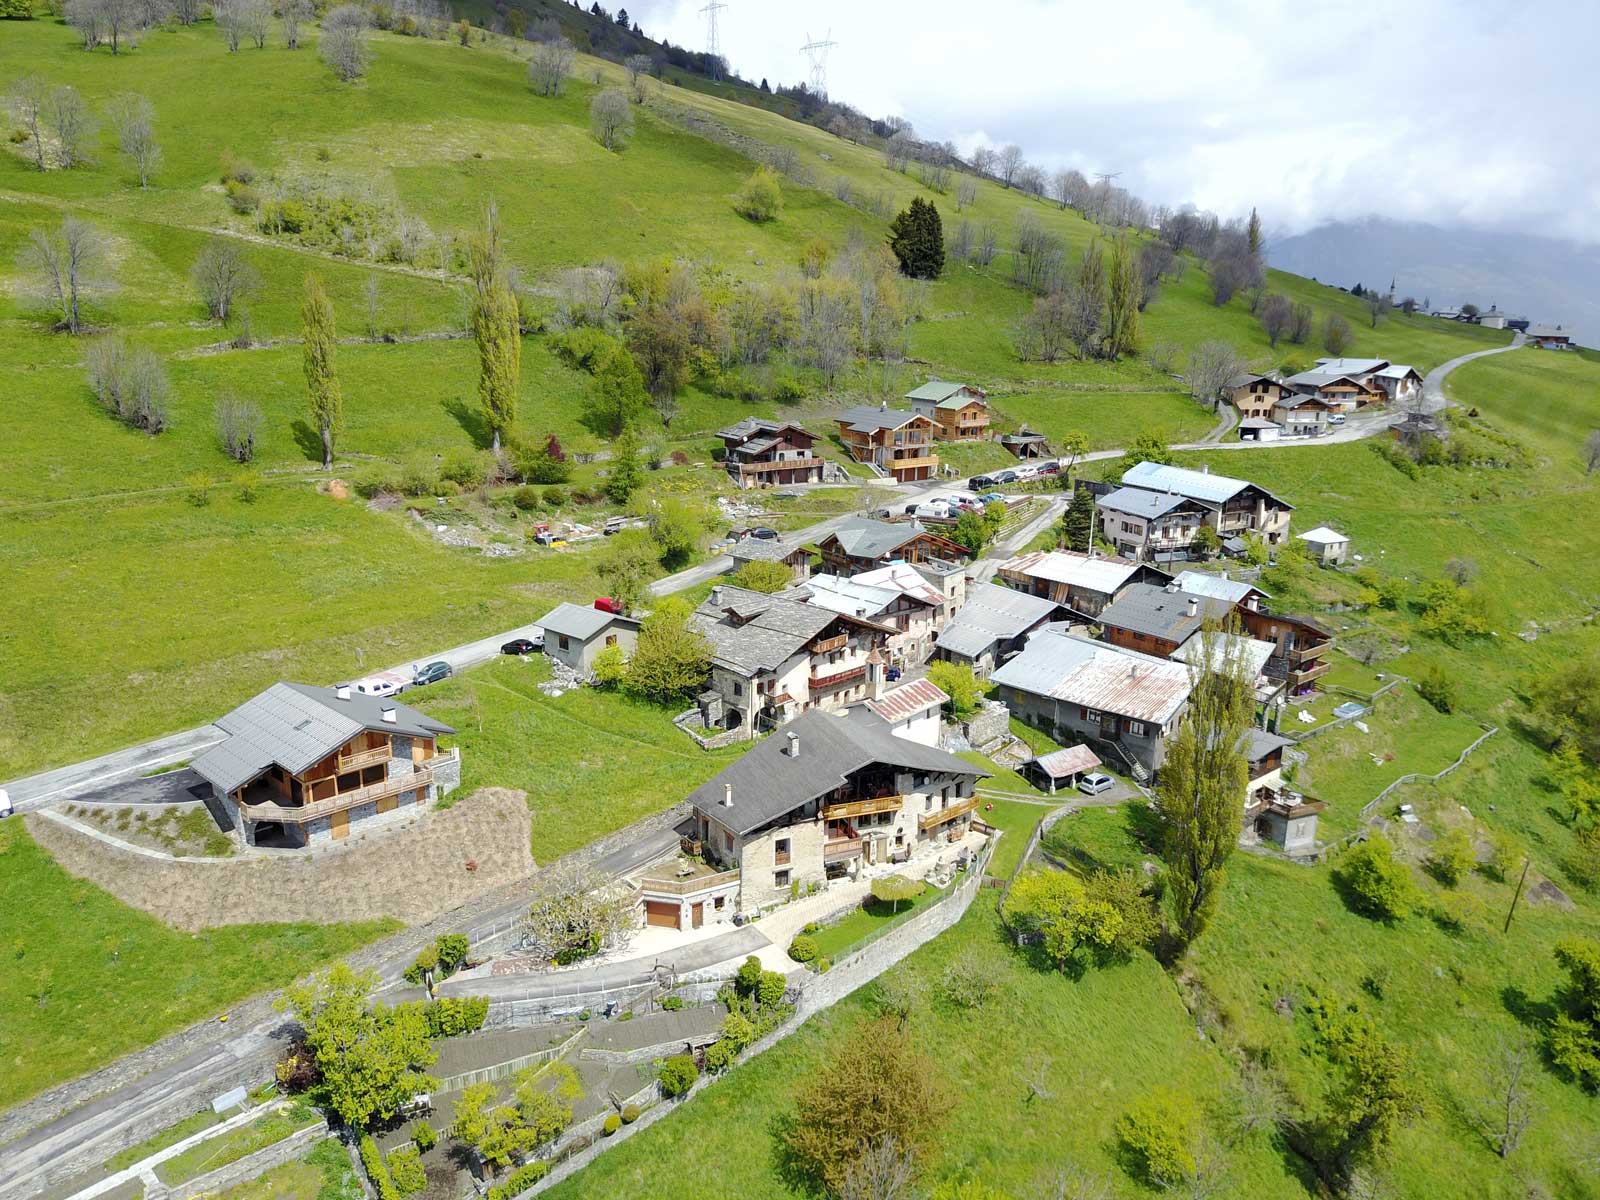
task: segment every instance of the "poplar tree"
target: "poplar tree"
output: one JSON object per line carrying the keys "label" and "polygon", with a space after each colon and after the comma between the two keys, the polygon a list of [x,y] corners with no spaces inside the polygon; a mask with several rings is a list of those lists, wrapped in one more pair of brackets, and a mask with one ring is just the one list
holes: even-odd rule
{"label": "poplar tree", "polygon": [[311,417],[320,435],[323,449],[323,465],[326,470],[332,469],[335,438],[342,426],[342,398],[335,365],[335,336],[333,307],[317,274],[306,274],[304,282],[304,297],[302,307],[303,339],[303,362]]}
{"label": "poplar tree", "polygon": [[1107,309],[1105,343],[1106,356],[1114,360],[1136,348],[1139,330],[1142,284],[1139,262],[1132,250],[1128,236],[1124,233],[1113,242],[1107,282]]}
{"label": "poplar tree", "polygon": [[1256,209],[1253,206],[1248,222],[1246,231],[1248,252],[1252,258],[1259,260],[1262,256],[1263,246],[1262,226]]}
{"label": "poplar tree", "polygon": [[1253,680],[1238,637],[1224,635],[1238,632],[1209,622],[1199,635],[1202,650],[1191,667],[1191,690],[1187,711],[1161,765],[1156,804],[1164,825],[1163,856],[1167,866],[1167,892],[1182,941],[1190,944],[1208,924],[1226,878],[1225,865],[1239,838],[1248,779],[1247,757],[1241,744],[1254,712]]}
{"label": "poplar tree", "polygon": [[496,205],[491,199],[484,208],[482,225],[469,244],[469,268],[475,291],[470,323],[478,349],[480,362],[479,397],[492,437],[492,450],[498,453],[504,436],[516,422],[521,350],[518,307],[507,276]]}

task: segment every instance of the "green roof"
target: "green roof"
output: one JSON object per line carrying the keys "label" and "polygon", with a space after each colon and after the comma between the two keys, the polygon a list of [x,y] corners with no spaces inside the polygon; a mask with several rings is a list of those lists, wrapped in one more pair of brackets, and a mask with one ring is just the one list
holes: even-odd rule
{"label": "green roof", "polygon": [[927,400],[937,402],[947,401],[966,385],[952,382],[933,380],[906,394],[905,398],[912,400]]}

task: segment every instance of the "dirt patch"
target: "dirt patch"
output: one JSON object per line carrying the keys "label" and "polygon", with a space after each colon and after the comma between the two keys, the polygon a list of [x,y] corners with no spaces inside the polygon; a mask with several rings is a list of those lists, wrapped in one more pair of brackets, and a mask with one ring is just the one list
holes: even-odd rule
{"label": "dirt patch", "polygon": [[236,853],[235,841],[220,829],[204,805],[134,805],[108,807],[68,804],[63,812],[121,840],[173,856],[230,857]]}
{"label": "dirt patch", "polygon": [[1530,904],[1551,904],[1565,911],[1573,911],[1576,905],[1561,888],[1549,879],[1544,879],[1528,889],[1527,897]]}
{"label": "dirt patch", "polygon": [[311,851],[252,854],[221,862],[179,862],[112,846],[39,813],[24,817],[31,834],[65,869],[179,929],[195,930],[222,925],[287,922],[335,923],[392,917],[409,924],[423,923],[482,894],[531,874],[535,866],[530,851],[531,817],[523,792],[484,788],[446,810],[423,812],[407,824],[361,833]]}
{"label": "dirt patch", "polygon": [[319,484],[318,491],[335,499],[341,500],[348,499],[351,493],[350,486],[346,481],[339,479],[332,479]]}

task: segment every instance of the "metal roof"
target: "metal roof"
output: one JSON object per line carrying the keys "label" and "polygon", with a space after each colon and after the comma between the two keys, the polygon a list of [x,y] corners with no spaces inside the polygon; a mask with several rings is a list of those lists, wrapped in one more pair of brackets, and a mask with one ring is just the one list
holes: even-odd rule
{"label": "metal roof", "polygon": [[1003,574],[1007,572],[1058,583],[1110,596],[1142,569],[1140,563],[1118,557],[1092,556],[1081,552],[1056,550],[1032,552],[1015,557],[1000,564],[998,571]]}
{"label": "metal roof", "polygon": [[619,621],[637,629],[639,623],[635,619],[601,610],[593,607],[586,607],[567,602],[562,602],[539,619],[538,623],[547,634],[553,633],[587,641],[598,635]]}
{"label": "metal roof", "polygon": [[1185,665],[1148,656],[1070,634],[1040,633],[1031,638],[1025,650],[991,675],[993,683],[1138,720],[1165,725],[1183,709],[1190,693],[1189,671]]}
{"label": "metal roof", "polygon": [[1570,331],[1566,331],[1559,327],[1542,324],[1533,324],[1528,329],[1525,334],[1531,338],[1565,338],[1570,339]]}
{"label": "metal roof", "polygon": [[1098,619],[1101,625],[1130,631],[1181,644],[1200,629],[1207,618],[1220,619],[1232,611],[1233,605],[1229,601],[1149,584],[1133,584],[1103,610]]}
{"label": "metal roof", "polygon": [[1252,592],[1270,598],[1269,594],[1255,585],[1244,581],[1231,579],[1225,576],[1185,569],[1177,575],[1173,581],[1181,591],[1196,595],[1220,599],[1235,605],[1242,604]]}
{"label": "metal roof", "polygon": [[1294,744],[1292,740],[1266,730],[1251,726],[1242,737],[1244,751],[1250,763],[1257,763],[1274,751]]}
{"label": "metal roof", "polygon": [[1209,503],[1221,504],[1247,488],[1255,487],[1284,508],[1292,508],[1256,484],[1214,473],[1143,461],[1123,473],[1122,484],[1151,490],[1171,492]]}
{"label": "metal roof", "polygon": [[1193,665],[1203,670],[1218,670],[1229,653],[1235,653],[1243,660],[1251,681],[1262,673],[1266,663],[1276,650],[1276,643],[1222,632],[1211,634],[1202,632],[1199,636],[1191,637],[1172,656],[1175,660]]}
{"label": "metal roof", "polygon": [[1102,760],[1087,746],[1081,744],[1058,750],[1033,758],[1031,764],[1053,779],[1060,779],[1071,775],[1084,773],[1102,764]]}
{"label": "metal roof", "polygon": [[954,382],[938,380],[931,380],[905,394],[904,398],[910,400],[928,400],[937,402],[947,399],[961,391],[966,385]]}
{"label": "metal roof", "polygon": [[[395,699],[366,696],[351,690],[348,699],[339,699],[334,689],[280,681],[214,722],[230,736],[195,759],[191,766],[221,794],[243,787],[275,764],[295,775],[306,770],[365,730],[424,737],[455,733],[454,729]],[[384,711],[393,710],[395,721],[383,720]]]}
{"label": "metal roof", "polygon": [[800,589],[810,604],[836,612],[865,617],[875,617],[899,599],[901,594],[897,589],[861,584],[857,578],[847,578],[829,574],[819,574],[810,578]]}
{"label": "metal roof", "polygon": [[1297,538],[1321,545],[1348,542],[1349,536],[1325,526],[1320,526],[1314,529],[1299,534]]}
{"label": "metal roof", "polygon": [[998,641],[1018,638],[1054,613],[1059,606],[1053,601],[989,583],[978,583],[969,589],[967,601],[954,615],[934,643],[939,647],[967,657],[976,657]]}
{"label": "metal roof", "polygon": [[[871,714],[836,714],[813,708],[777,730],[689,795],[688,800],[697,809],[740,834],[747,834],[840,787],[852,773],[877,762],[919,772],[981,777],[991,774],[953,755],[895,735],[888,724]],[[788,753],[792,738],[799,751],[794,757]],[[731,807],[723,802],[731,795]]]}
{"label": "metal roof", "polygon": [[1172,493],[1151,491],[1135,487],[1121,487],[1097,500],[1097,507],[1152,520],[1193,502],[1190,498]]}
{"label": "metal roof", "polygon": [[1379,358],[1359,358],[1323,357],[1316,360],[1317,366],[1325,371],[1365,375],[1378,373],[1390,366],[1390,361]]}
{"label": "metal roof", "polygon": [[847,424],[852,430],[860,432],[874,432],[886,429],[898,429],[911,421],[919,418],[919,414],[909,410],[891,409],[865,405],[853,407],[838,415],[837,420]]}
{"label": "metal roof", "polygon": [[946,599],[944,592],[928,580],[915,565],[897,561],[854,576],[855,582],[871,586],[889,588],[935,605],[942,605]]}
{"label": "metal roof", "polygon": [[1292,387],[1320,389],[1339,382],[1345,382],[1362,389],[1368,385],[1354,373],[1314,369],[1289,377],[1286,382]]}
{"label": "metal roof", "polygon": [[951,698],[929,679],[923,678],[906,683],[887,692],[879,699],[866,701],[866,707],[884,720],[892,724],[924,712],[931,708],[945,703]]}
{"label": "metal roof", "polygon": [[1401,379],[1408,375],[1417,375],[1420,379],[1421,375],[1413,366],[1399,364],[1392,364],[1376,372],[1379,377],[1395,379]]}

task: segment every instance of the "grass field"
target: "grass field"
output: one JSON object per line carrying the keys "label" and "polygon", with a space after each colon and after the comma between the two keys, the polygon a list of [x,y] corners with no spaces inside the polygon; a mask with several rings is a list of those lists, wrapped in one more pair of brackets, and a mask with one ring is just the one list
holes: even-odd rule
{"label": "grass field", "polygon": [[398,927],[390,921],[346,925],[230,926],[195,934],[179,933],[63,871],[31,839],[19,818],[0,824],[0,912],[5,912],[8,969],[0,979],[0,1004],[9,1015],[0,1028],[0,1108],[143,1046],[194,1021],[221,1014],[233,1002],[287,981]]}
{"label": "grass field", "polygon": [[230,1131],[202,1141],[158,1165],[154,1172],[160,1180],[168,1184],[179,1184],[234,1162],[284,1139],[317,1119],[317,1115],[309,1106],[297,1104],[288,1108],[263,1115]]}
{"label": "grass field", "polygon": [[358,1200],[363,1195],[362,1186],[344,1148],[336,1138],[330,1138],[320,1143],[303,1158],[273,1169],[258,1177],[216,1194],[216,1200],[312,1200]]}

